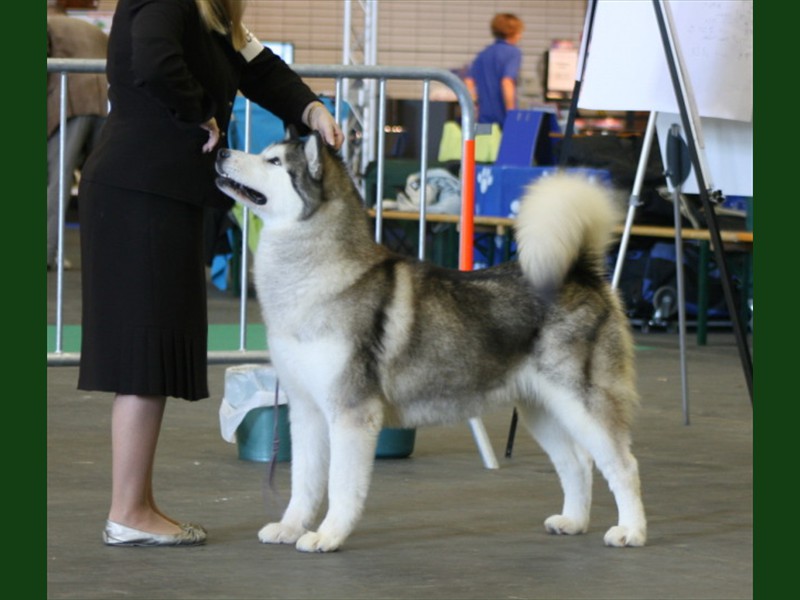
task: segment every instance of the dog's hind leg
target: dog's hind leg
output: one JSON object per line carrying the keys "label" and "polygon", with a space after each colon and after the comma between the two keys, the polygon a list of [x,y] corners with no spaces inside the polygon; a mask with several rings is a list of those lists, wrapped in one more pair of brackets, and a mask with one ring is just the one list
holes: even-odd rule
{"label": "dog's hind leg", "polygon": [[522,421],[537,442],[547,454],[556,469],[564,496],[562,512],[549,517],[543,522],[548,532],[554,534],[580,534],[586,532],[589,524],[592,495],[592,476],[593,462],[587,451],[573,441],[571,434],[563,428],[559,422],[542,407],[519,406],[518,410]]}
{"label": "dog's hind leg", "polygon": [[329,472],[328,499],[328,512],[316,532],[311,531],[304,534],[296,544],[298,550],[308,552],[328,552],[337,550],[354,529],[361,515],[369,489],[374,462],[378,436],[382,425],[382,409],[378,400],[337,413],[330,425],[331,458]]}
{"label": "dog's hind leg", "polygon": [[267,524],[258,533],[259,540],[264,543],[277,543],[294,544],[310,529],[325,495],[329,452],[328,430],[324,415],[310,400],[305,399],[299,394],[293,394],[290,403],[290,429],[292,441],[291,482],[291,498],[280,522]]}
{"label": "dog's hind leg", "polygon": [[604,537],[605,544],[609,546],[643,546],[646,541],[646,520],[641,495],[640,481],[637,462],[630,450],[630,434],[622,419],[615,419],[609,415],[601,417],[591,411],[588,407],[603,405],[607,407],[612,404],[600,395],[608,393],[602,390],[595,390],[596,397],[584,399],[579,392],[557,385],[552,385],[548,394],[547,407],[561,424],[571,435],[574,441],[586,449],[607,481],[616,501],[618,512],[618,524],[607,531]]}
{"label": "dog's hind leg", "polygon": [[646,542],[646,519],[641,494],[641,487],[637,461],[631,452],[629,439],[616,439],[608,436],[606,430],[602,429],[598,440],[589,442],[595,447],[593,452],[597,466],[606,479],[617,503],[618,513],[618,525],[611,527],[604,536],[605,545],[618,547],[631,546],[643,546]]}

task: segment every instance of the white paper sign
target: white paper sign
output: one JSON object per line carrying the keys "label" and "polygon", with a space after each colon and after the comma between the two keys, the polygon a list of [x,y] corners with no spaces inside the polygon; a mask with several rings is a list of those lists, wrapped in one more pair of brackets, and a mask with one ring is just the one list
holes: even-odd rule
{"label": "white paper sign", "polygon": [[[578,107],[595,110],[679,112],[653,4],[650,0],[598,0],[586,55]],[[753,0],[670,0],[665,3],[673,18],[673,32],[677,48],[688,75],[690,91],[694,97],[698,116],[751,122],[753,106]]]}
{"label": "white paper sign", "polygon": [[[704,169],[705,184],[711,191],[720,190],[724,195],[753,196],[753,127],[751,123],[704,117],[701,120],[702,139],[705,145],[704,151],[706,161]],[[656,128],[662,157],[666,157],[666,142],[672,124],[682,125],[680,115],[671,113],[658,113],[656,117]],[[699,193],[699,188],[693,167],[688,177],[681,187],[684,193],[695,194]],[[681,126],[681,137],[685,142],[688,138]],[[668,188],[673,189],[667,177]],[[666,169],[671,165],[664,164]]]}

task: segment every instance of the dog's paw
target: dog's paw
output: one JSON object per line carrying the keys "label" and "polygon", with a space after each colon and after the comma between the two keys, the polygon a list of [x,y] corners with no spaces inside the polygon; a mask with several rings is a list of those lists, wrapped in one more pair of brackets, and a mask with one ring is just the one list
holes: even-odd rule
{"label": "dog's paw", "polygon": [[263,543],[276,544],[294,544],[305,533],[305,529],[288,526],[280,523],[269,523],[262,528],[258,534],[259,541]]}
{"label": "dog's paw", "polygon": [[604,537],[604,542],[607,546],[618,547],[640,547],[645,545],[646,541],[646,532],[643,528],[639,529],[622,526],[614,526],[607,531]]}
{"label": "dog's paw", "polygon": [[297,550],[303,552],[332,552],[338,550],[341,540],[328,536],[323,535],[318,532],[309,531],[300,537],[296,545]]}
{"label": "dog's paw", "polygon": [[544,524],[548,533],[558,535],[573,535],[582,534],[586,532],[588,528],[588,522],[582,521],[577,521],[563,515],[553,515],[545,520]]}

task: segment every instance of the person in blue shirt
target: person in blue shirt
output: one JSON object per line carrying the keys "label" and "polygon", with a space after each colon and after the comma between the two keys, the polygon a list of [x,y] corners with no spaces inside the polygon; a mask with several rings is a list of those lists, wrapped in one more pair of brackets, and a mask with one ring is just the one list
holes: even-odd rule
{"label": "person in blue shirt", "polygon": [[522,57],[521,51],[517,46],[522,36],[524,25],[521,19],[510,13],[499,13],[493,17],[490,26],[495,41],[477,54],[470,67],[465,83],[477,107],[477,123],[496,123],[502,128],[508,110],[517,109],[517,80],[520,69]]}

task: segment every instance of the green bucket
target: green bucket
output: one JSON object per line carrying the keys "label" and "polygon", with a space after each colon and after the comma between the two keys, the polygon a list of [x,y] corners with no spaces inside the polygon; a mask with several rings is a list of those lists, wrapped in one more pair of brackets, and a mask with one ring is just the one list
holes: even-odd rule
{"label": "green bucket", "polygon": [[404,458],[409,456],[413,451],[416,434],[416,429],[396,428],[383,428],[379,435],[376,451],[376,458]]}
{"label": "green bucket", "polygon": [[[235,432],[238,446],[238,455],[240,459],[259,462],[271,462],[273,454],[273,445],[275,437],[275,419],[276,411],[275,407],[260,407],[249,410]],[[277,462],[287,462],[291,460],[291,442],[288,415],[288,407],[285,403],[277,407],[277,439],[278,443]]]}
{"label": "green bucket", "polygon": [[[249,411],[238,427],[236,433],[239,459],[259,462],[268,462],[272,460],[275,421],[274,423],[275,407],[259,407]],[[376,449],[376,458],[404,458],[410,456],[413,452],[416,434],[416,429],[393,428],[384,428],[380,432]],[[278,441],[277,462],[291,462],[291,441],[288,417],[288,405],[278,405]]]}

